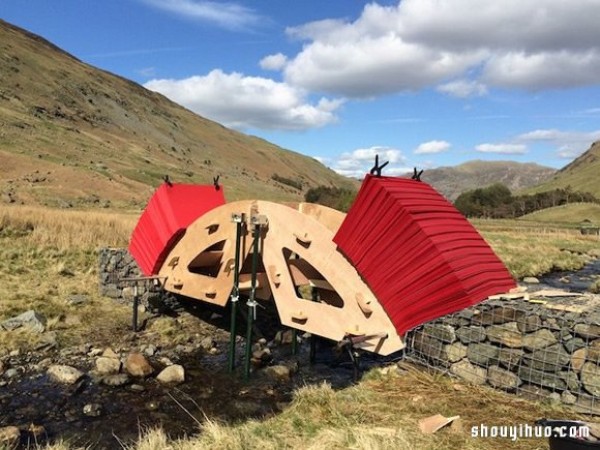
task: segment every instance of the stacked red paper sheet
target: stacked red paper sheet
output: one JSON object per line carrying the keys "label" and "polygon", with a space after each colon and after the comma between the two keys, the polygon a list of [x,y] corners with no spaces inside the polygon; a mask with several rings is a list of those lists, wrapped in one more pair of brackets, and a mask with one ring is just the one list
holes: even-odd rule
{"label": "stacked red paper sheet", "polygon": [[426,183],[420,181],[393,177],[378,177],[367,175],[352,206],[334,239],[342,253],[348,258],[371,289],[390,317],[400,335],[418,325],[483,301],[488,296],[506,292],[515,286],[515,282],[504,265],[476,230],[453,205]]}
{"label": "stacked red paper sheet", "polygon": [[184,234],[187,227],[196,219],[212,209],[225,203],[222,187],[218,189],[213,185],[170,184],[164,183],[154,193],[138,222],[130,240],[129,251],[136,261],[145,275],[149,276],[158,272],[170,250]]}

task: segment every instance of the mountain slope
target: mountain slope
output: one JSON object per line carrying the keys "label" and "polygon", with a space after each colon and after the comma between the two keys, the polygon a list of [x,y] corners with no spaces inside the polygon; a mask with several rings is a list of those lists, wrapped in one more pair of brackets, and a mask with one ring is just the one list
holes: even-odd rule
{"label": "mountain slope", "polygon": [[566,166],[558,171],[550,178],[544,182],[529,189],[525,192],[531,193],[547,191],[557,188],[565,188],[570,185],[573,191],[589,192],[600,199],[600,178],[597,173],[600,173],[600,141],[597,141],[585,152]]}
{"label": "mountain slope", "polygon": [[452,167],[443,167],[424,171],[422,179],[433,186],[449,200],[453,201],[463,192],[480,187],[484,187],[496,183],[503,183],[512,191],[535,185],[552,175],[555,171],[554,169],[538,165],[534,163],[520,163],[512,161],[488,161],[474,160]]}
{"label": "mountain slope", "polygon": [[319,185],[346,187],[358,186],[356,182],[338,175],[312,158],[278,147],[264,140],[228,129],[217,123],[201,117],[138,84],[85,64],[42,38],[0,20],[0,191],[4,200],[31,203],[84,206],[89,205],[142,206],[166,173],[176,182],[212,183],[213,177],[219,174],[228,200],[255,198],[274,200],[300,200],[307,188]]}

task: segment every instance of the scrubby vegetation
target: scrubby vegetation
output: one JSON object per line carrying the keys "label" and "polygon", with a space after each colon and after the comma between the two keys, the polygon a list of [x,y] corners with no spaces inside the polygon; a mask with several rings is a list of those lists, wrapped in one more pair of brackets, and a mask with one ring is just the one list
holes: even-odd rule
{"label": "scrubby vegetation", "polygon": [[324,205],[340,211],[347,212],[352,204],[356,196],[356,191],[349,189],[324,186],[317,186],[319,187],[309,189],[305,195],[305,202],[316,203]]}
{"label": "scrubby vegetation", "polygon": [[479,188],[465,192],[456,199],[455,205],[466,217],[503,218],[516,218],[540,210],[565,204],[586,202],[593,203],[600,203],[600,200],[590,193],[573,191],[570,187],[564,188],[559,188],[549,191],[528,195],[513,196],[509,189],[501,183],[497,183],[484,188]]}

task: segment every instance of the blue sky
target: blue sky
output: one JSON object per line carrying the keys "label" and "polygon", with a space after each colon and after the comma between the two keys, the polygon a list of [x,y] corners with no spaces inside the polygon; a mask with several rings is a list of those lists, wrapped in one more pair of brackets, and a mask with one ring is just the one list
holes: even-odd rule
{"label": "blue sky", "polygon": [[600,0],[504,0],[497,2],[474,0],[415,0],[366,2],[357,0],[295,1],[271,0],[234,1],[164,0],[0,0],[0,18],[46,38],[85,62],[130,79],[167,96],[199,114],[249,134],[260,136],[281,146],[318,158],[341,174],[360,176],[371,166],[375,152],[391,162],[384,174],[400,174],[415,166],[422,168],[455,165],[472,159],[529,161],[560,168],[600,138]]}

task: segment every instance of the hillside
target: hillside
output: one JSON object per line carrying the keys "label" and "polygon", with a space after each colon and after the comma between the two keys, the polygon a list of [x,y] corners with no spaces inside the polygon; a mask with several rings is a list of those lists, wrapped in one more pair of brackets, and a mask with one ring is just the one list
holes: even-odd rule
{"label": "hillside", "polygon": [[557,188],[565,188],[569,185],[575,191],[590,192],[600,199],[600,178],[597,173],[600,173],[600,141],[597,141],[585,152],[566,166],[558,171],[550,178],[544,182],[535,186],[531,189],[526,190],[526,193],[532,193],[541,192]]}
{"label": "hillside", "polygon": [[453,201],[463,192],[480,187],[484,187],[496,183],[504,183],[512,192],[538,184],[552,175],[556,170],[533,163],[520,163],[512,161],[488,161],[474,160],[452,167],[443,167],[424,171],[422,179],[433,186],[447,198]]}
{"label": "hillside", "polygon": [[600,224],[600,205],[593,203],[573,203],[544,209],[519,217],[519,220],[530,220],[539,222],[562,223],[581,224],[584,220],[588,220],[595,224]]}
{"label": "hillside", "polygon": [[229,201],[246,198],[293,201],[301,199],[308,188],[320,185],[347,187],[358,186],[356,182],[338,175],[312,158],[281,148],[264,140],[231,130],[202,117],[135,83],[86,64],[40,37],[0,20],[0,201],[68,207],[105,206],[138,208],[143,205],[166,173],[176,182],[212,183],[213,177],[219,175]]}

